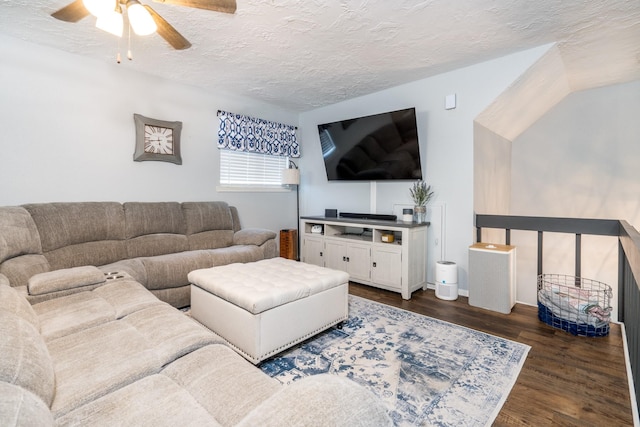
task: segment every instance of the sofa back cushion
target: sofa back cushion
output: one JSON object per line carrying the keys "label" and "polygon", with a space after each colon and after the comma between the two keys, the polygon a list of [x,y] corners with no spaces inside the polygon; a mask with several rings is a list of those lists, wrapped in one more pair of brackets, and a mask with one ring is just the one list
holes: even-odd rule
{"label": "sofa back cushion", "polygon": [[25,209],[29,211],[39,232],[43,251],[52,269],[68,268],[86,265],[102,265],[117,261],[126,257],[126,250],[123,239],[125,235],[124,223],[124,214],[122,205],[116,202],[72,202],[68,203],[49,203],[24,205]]}
{"label": "sofa back cushion", "polygon": [[230,206],[230,210],[232,215],[233,221],[233,231],[236,232],[242,229],[237,208],[234,206]]}
{"label": "sofa back cushion", "polygon": [[40,332],[40,326],[38,318],[30,303],[13,288],[12,288],[1,279],[5,276],[0,275],[0,311],[4,311],[12,313],[22,318],[30,323]]}
{"label": "sofa back cushion", "polygon": [[0,274],[6,275],[12,287],[27,286],[29,278],[36,274],[47,272],[51,270],[50,266],[47,260],[43,255],[35,254],[23,255],[8,259],[1,263],[0,264]]}
{"label": "sofa back cushion", "polygon": [[28,211],[21,207],[0,207],[0,263],[6,260],[17,256],[31,254],[41,254],[42,252],[38,231]]}
{"label": "sofa back cushion", "polygon": [[33,393],[42,399],[50,407],[54,396],[54,388],[55,384],[53,364],[43,339],[32,323],[17,315],[5,310],[0,310],[0,336],[4,338],[0,339],[0,380],[23,388]]}
{"label": "sofa back cushion", "polygon": [[48,262],[42,254],[42,250],[39,234],[35,224],[28,211],[22,207],[0,207],[0,274],[4,274],[12,286],[25,286],[29,277],[33,274],[44,272],[49,270]]}
{"label": "sofa back cushion", "polygon": [[233,245],[234,223],[231,210],[226,202],[184,202],[182,207],[186,223],[186,233],[188,238],[189,250],[214,249]]}
{"label": "sofa back cushion", "polygon": [[186,228],[184,216],[180,204],[176,202],[126,202],[124,206],[127,246],[127,257],[130,258],[159,255],[185,251],[189,249],[186,234]]}

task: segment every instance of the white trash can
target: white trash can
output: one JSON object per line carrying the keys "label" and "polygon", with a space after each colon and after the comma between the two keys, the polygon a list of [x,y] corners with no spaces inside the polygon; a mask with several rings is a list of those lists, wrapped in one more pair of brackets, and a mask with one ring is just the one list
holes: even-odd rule
{"label": "white trash can", "polygon": [[448,300],[456,300],[458,297],[458,272],[456,263],[449,261],[437,261],[435,273],[436,288],[435,293],[439,299]]}

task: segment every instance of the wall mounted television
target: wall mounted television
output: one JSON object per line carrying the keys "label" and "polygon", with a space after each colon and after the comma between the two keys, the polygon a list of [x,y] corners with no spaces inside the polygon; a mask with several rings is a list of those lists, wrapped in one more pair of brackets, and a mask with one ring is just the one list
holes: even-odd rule
{"label": "wall mounted television", "polygon": [[329,181],[351,180],[413,180],[422,179],[422,175],[415,108],[399,110],[317,125],[327,177]]}

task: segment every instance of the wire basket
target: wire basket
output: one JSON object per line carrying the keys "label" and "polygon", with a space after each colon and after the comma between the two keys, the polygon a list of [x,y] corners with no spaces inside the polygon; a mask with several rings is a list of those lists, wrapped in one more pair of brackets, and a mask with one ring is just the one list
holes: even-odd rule
{"label": "wire basket", "polygon": [[612,297],[612,291],[610,286],[604,283],[589,279],[566,275],[554,274],[542,274],[538,276],[537,295],[539,319],[552,327],[557,328],[578,336],[599,337],[608,335],[609,329],[611,310],[610,302]]}

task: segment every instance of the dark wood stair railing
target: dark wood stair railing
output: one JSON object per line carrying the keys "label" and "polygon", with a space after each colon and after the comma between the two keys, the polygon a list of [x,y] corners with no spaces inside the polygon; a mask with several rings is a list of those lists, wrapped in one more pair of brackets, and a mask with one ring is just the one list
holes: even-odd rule
{"label": "dark wood stair railing", "polygon": [[478,242],[482,242],[482,228],[505,229],[505,244],[511,244],[511,230],[536,231],[538,236],[537,251],[537,275],[543,274],[543,232],[550,232],[575,234],[576,238],[575,249],[575,278],[581,277],[581,257],[582,235],[614,236],[618,238],[619,245],[618,258],[618,321],[624,323],[630,361],[636,397],[636,405],[640,390],[640,290],[638,286],[640,279],[640,233],[626,221],[622,220],[517,216],[475,214],[476,238]]}

